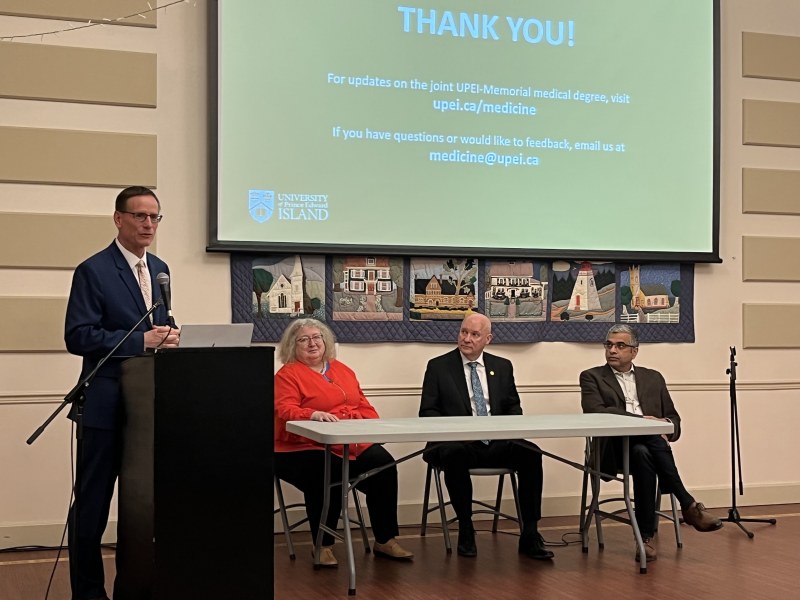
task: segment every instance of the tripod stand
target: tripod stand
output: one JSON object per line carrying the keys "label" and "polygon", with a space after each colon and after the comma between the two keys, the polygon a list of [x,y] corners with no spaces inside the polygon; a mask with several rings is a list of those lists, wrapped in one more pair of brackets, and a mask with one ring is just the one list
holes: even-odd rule
{"label": "tripod stand", "polygon": [[743,526],[742,522],[756,522],[774,524],[778,521],[774,518],[761,519],[751,518],[741,518],[736,503],[737,479],[737,465],[738,467],[738,483],[739,495],[744,495],[744,488],[742,480],[742,473],[738,421],[738,414],[736,394],[736,368],[737,364],[735,361],[736,351],[735,347],[730,347],[730,367],[725,371],[729,376],[729,389],[731,405],[731,452],[732,502],[726,518],[721,521],[735,523],[751,540],[755,535]]}

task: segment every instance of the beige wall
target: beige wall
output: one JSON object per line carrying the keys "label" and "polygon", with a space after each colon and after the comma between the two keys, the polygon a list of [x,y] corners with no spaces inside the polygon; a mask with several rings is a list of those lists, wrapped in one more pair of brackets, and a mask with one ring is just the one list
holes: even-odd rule
{"label": "beige wall", "polygon": [[[798,305],[800,282],[743,279],[743,264],[760,272],[759,261],[796,259],[772,255],[761,245],[757,256],[743,256],[744,238],[799,238],[800,216],[792,213],[797,177],[784,174],[800,168],[800,152],[791,139],[774,146],[747,144],[743,125],[745,100],[800,104],[800,83],[794,80],[798,65],[781,54],[777,70],[765,72],[763,52],[786,46],[786,40],[754,39],[757,56],[747,63],[748,77],[743,77],[743,31],[800,38],[800,4],[795,0],[722,0],[722,69],[721,264],[696,267],[696,344],[656,344],[640,349],[639,363],[664,371],[684,420],[684,437],[674,448],[687,486],[709,505],[729,505],[729,411],[727,376],[729,345],[738,347],[739,412],[746,491],[740,505],[800,501],[800,439],[794,428],[800,417],[800,333],[796,322],[770,322],[768,311],[744,308],[769,304]],[[14,42],[100,50],[91,60],[156,54],[156,73],[143,68],[139,77],[155,79],[156,105],[97,92],[95,100],[65,101],[22,99],[0,86],[0,128],[37,128],[52,132],[91,132],[155,138],[155,149],[142,151],[146,159],[135,164],[122,152],[112,161],[129,167],[118,172],[154,176],[165,217],[159,231],[158,253],[171,264],[174,309],[182,324],[230,321],[229,263],[226,255],[205,253],[207,155],[206,126],[205,1],[200,0],[160,12],[156,27],[100,27]],[[59,417],[31,448],[24,442],[76,381],[80,361],[57,347],[60,333],[51,331],[60,318],[37,319],[37,300],[50,307],[68,294],[71,273],[68,266],[39,267],[26,257],[43,253],[25,248],[35,234],[5,245],[0,262],[0,305],[14,307],[13,343],[4,343],[0,358],[0,455],[3,459],[0,505],[0,546],[56,543],[69,498],[70,431],[66,420]],[[110,232],[97,249],[112,239],[110,215],[117,182],[102,179],[47,183],[47,165],[37,165],[38,184],[8,178],[0,184],[0,224],[30,212],[74,224],[48,242],[55,248],[72,248],[74,236],[99,233],[96,217],[108,215]],[[577,372],[603,361],[600,347],[576,344],[530,344],[493,347],[495,352],[513,359],[526,413],[578,412]],[[383,416],[415,416],[421,379],[427,360],[451,347],[447,344],[342,344],[339,356],[357,371],[369,396]],[[550,514],[576,514],[580,489],[580,473],[547,460],[544,510]],[[402,521],[417,522],[424,472],[421,461],[410,461],[400,466]],[[0,37],[48,30],[62,22],[15,16],[0,16]],[[580,439],[543,442],[543,447],[579,461],[583,447]],[[761,177],[749,181],[747,214],[743,209],[743,168],[783,172],[778,182]],[[776,348],[744,333],[771,327],[790,343]],[[773,209],[759,185],[778,190],[786,200]],[[399,445],[390,449],[397,455],[416,446]],[[794,130],[767,124],[768,132]],[[798,314],[792,307],[779,314]]]}

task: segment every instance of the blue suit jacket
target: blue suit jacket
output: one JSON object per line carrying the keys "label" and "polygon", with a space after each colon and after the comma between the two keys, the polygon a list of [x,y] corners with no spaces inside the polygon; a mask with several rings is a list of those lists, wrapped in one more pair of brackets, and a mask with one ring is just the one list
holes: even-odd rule
{"label": "blue suit jacket", "polygon": [[[65,343],[69,352],[83,357],[81,379],[91,372],[102,358],[114,347],[147,311],[138,283],[130,267],[113,241],[110,246],[81,263],[74,272],[65,323]],[[84,425],[104,429],[112,429],[120,425],[121,405],[119,382],[121,363],[124,359],[144,352],[144,333],[151,327],[146,319],[101,368],[85,392]],[[162,272],[169,273],[166,263],[148,252],[147,258],[154,304],[162,296],[155,277]],[[167,324],[166,309],[160,305],[152,315],[154,324]]]}

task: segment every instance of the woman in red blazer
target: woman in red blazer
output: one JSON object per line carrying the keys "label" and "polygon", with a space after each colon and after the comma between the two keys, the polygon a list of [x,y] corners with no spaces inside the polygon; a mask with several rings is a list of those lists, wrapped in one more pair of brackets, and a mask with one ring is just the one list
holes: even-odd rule
{"label": "woman in red blazer", "polygon": [[[297,420],[335,421],[347,419],[373,419],[379,416],[366,398],[353,371],[335,358],[335,336],[327,325],[315,319],[297,319],[286,328],[279,345],[278,354],[283,365],[275,377],[275,416],[274,459],[275,475],[303,492],[312,535],[315,540],[321,519],[324,485],[324,449],[322,445],[286,431],[286,421]],[[411,560],[414,556],[398,543],[397,501],[398,495],[397,472],[393,457],[381,445],[353,444],[350,448],[350,473],[354,477],[375,468],[392,465],[358,483],[358,489],[365,494],[375,541],[374,555],[403,560]],[[338,564],[332,548],[335,537],[324,531],[319,561],[322,566],[334,567]],[[325,525],[335,530],[341,510],[341,494],[332,493]],[[338,481],[341,473],[342,447],[334,447],[331,468],[331,481]]]}

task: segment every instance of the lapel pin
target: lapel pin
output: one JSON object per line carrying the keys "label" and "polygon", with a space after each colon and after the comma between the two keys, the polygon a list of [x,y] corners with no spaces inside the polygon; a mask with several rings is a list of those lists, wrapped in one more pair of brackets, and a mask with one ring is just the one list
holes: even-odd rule
{"label": "lapel pin", "polygon": [[492,376],[494,376],[495,372],[494,374],[494,371],[490,371],[489,374]]}

